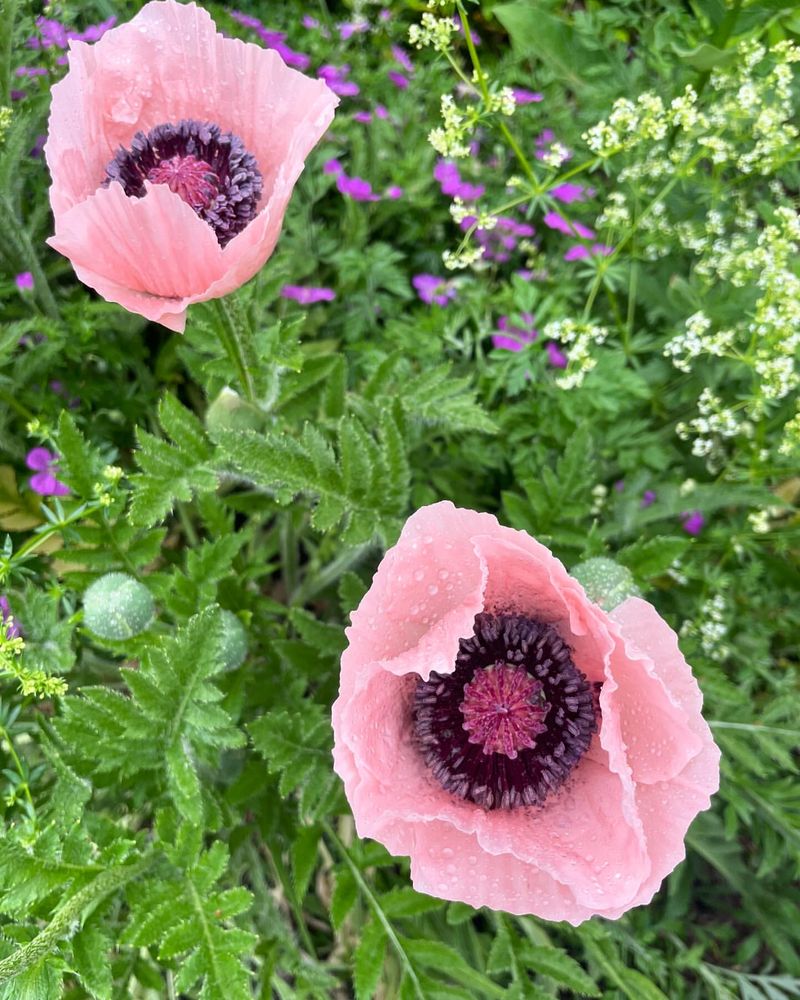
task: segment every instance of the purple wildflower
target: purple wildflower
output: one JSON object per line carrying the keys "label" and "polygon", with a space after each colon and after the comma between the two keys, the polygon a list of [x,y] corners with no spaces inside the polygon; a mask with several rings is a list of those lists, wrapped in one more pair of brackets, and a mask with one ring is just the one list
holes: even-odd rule
{"label": "purple wildflower", "polygon": [[421,300],[428,304],[435,304],[441,307],[445,306],[449,301],[455,298],[456,294],[455,290],[450,283],[434,275],[423,273],[412,277],[412,284]]}
{"label": "purple wildflower", "polygon": [[699,535],[705,524],[705,518],[699,510],[684,512],[681,516],[683,520],[682,525],[683,529],[689,534],[695,536]]}
{"label": "purple wildflower", "polygon": [[25,460],[28,468],[34,471],[34,475],[30,477],[29,484],[31,489],[42,496],[64,496],[69,494],[69,488],[56,478],[58,456],[52,453],[46,447],[34,447],[27,455]]}
{"label": "purple wildflower", "polygon": [[340,175],[343,171],[343,167],[340,161],[335,158],[331,158],[323,163],[323,173],[330,175]]}
{"label": "purple wildflower", "polygon": [[408,88],[410,83],[408,77],[401,73],[393,70],[389,70],[387,75],[391,82],[399,89],[404,90]]}
{"label": "purple wildflower", "polygon": [[540,102],[544,99],[544,94],[537,92],[533,92],[524,88],[511,88],[516,105],[526,105],[531,103]]}
{"label": "purple wildflower", "polygon": [[372,122],[372,113],[368,111],[358,111],[353,116],[353,120],[360,123],[364,124],[368,124]]}
{"label": "purple wildflower", "polygon": [[357,201],[376,201],[380,200],[378,195],[374,193],[371,185],[368,181],[356,176],[350,177],[342,171],[337,178],[337,188],[340,193]]}
{"label": "purple wildflower", "polygon": [[466,202],[471,202],[476,200],[484,194],[486,188],[482,185],[474,185],[462,180],[459,170],[457,165],[451,161],[439,159],[434,169],[434,177],[439,183],[443,194],[453,198],[459,197]]}
{"label": "purple wildflower", "polygon": [[648,507],[654,503],[657,498],[656,492],[650,489],[644,491],[640,505],[643,509],[644,508]]}
{"label": "purple wildflower", "polygon": [[613,253],[613,248],[604,244],[596,243],[589,248],[581,244],[574,245],[565,252],[564,257],[564,261],[574,261],[588,258],[591,256],[607,256]]}
{"label": "purple wildflower", "polygon": [[47,76],[48,70],[44,67],[19,66],[15,71],[15,75],[19,77],[32,77]]}
{"label": "purple wildflower", "polygon": [[585,239],[593,239],[596,235],[594,231],[578,222],[570,222],[558,213],[554,211],[550,211],[544,215],[543,221],[549,228],[554,229],[571,236],[578,236]]}
{"label": "purple wildflower", "polygon": [[[494,227],[490,229],[477,228],[474,234],[476,242],[483,248],[483,258],[501,263],[507,262],[510,258],[511,251],[515,249],[520,238],[527,238],[533,236],[535,232],[535,228],[526,223],[520,223],[510,217],[499,216]],[[466,231],[476,222],[476,216],[466,216],[460,224],[461,228]]]}
{"label": "purple wildflower", "polygon": [[304,15],[301,20],[301,23],[304,28],[312,30],[319,28],[320,22],[315,18],[309,15]]}
{"label": "purple wildflower", "polygon": [[410,74],[413,74],[414,70],[414,65],[409,55],[403,48],[395,44],[391,46],[391,51],[393,59],[404,69]]}
{"label": "purple wildflower", "polygon": [[111,16],[107,20],[88,27],[82,32],[71,31],[58,21],[40,16],[36,22],[41,38],[34,36],[28,39],[27,44],[31,49],[54,48],[67,49],[70,40],[89,42],[94,42],[100,39],[106,31],[113,27],[117,20],[115,16]]}
{"label": "purple wildflower", "polygon": [[560,350],[557,344],[553,340],[546,343],[546,349],[549,361],[552,366],[561,369],[565,369],[568,364],[568,358],[566,354]]}
{"label": "purple wildflower", "polygon": [[395,185],[391,185],[385,192],[385,197],[391,200],[396,200],[402,197],[404,192],[402,187]]}
{"label": "purple wildflower", "polygon": [[34,281],[32,273],[27,271],[16,274],[15,281],[16,287],[21,291],[31,291],[34,287]]}
{"label": "purple wildflower", "polygon": [[564,183],[553,188],[548,192],[551,196],[565,204],[569,204],[577,200],[584,200],[586,196],[587,190],[583,185],[571,183]]}
{"label": "purple wildflower", "polygon": [[339,67],[329,64],[325,64],[317,71],[317,77],[324,80],[330,89],[339,96],[355,96],[361,91],[357,84],[346,79],[350,69],[349,65],[345,64]]}
{"label": "purple wildflower", "polygon": [[280,293],[283,298],[294,300],[303,305],[309,305],[324,301],[333,301],[336,296],[334,290],[323,287],[317,287],[293,285],[284,285]]}
{"label": "purple wildflower", "polygon": [[524,311],[520,316],[524,326],[512,324],[508,316],[500,316],[497,323],[499,332],[492,335],[492,341],[495,348],[517,352],[522,350],[526,344],[533,342],[538,337],[538,330],[533,326],[534,320],[533,315]]}
{"label": "purple wildflower", "polygon": [[369,24],[365,21],[358,21],[354,22],[345,22],[338,25],[338,29],[341,40],[345,41],[356,34],[369,31]]}
{"label": "purple wildflower", "polygon": [[6,635],[8,639],[13,639],[21,636],[21,630],[12,614],[7,596],[0,594],[0,622],[6,623]]}
{"label": "purple wildflower", "polygon": [[259,19],[238,11],[230,11],[231,17],[239,23],[255,32],[265,47],[276,51],[286,64],[301,70],[307,69],[310,64],[310,57],[303,53],[296,52],[286,42],[286,32],[268,30]]}
{"label": "purple wildflower", "polygon": [[388,109],[382,104],[376,104],[374,111],[375,117],[381,119],[388,119],[389,115]]}
{"label": "purple wildflower", "polygon": [[625,485],[625,481],[621,479],[614,482],[614,488],[616,492],[620,493],[624,491]]}

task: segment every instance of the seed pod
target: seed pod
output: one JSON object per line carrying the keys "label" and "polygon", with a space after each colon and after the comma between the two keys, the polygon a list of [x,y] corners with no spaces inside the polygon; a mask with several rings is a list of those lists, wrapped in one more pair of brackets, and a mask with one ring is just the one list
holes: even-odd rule
{"label": "seed pod", "polygon": [[243,663],[247,655],[247,632],[240,620],[236,615],[227,609],[223,609],[220,614],[222,628],[220,649],[221,659],[225,669],[235,669]]}
{"label": "seed pod", "polygon": [[86,591],[84,597],[84,623],[88,629],[101,638],[112,640],[122,640],[137,635],[146,629],[154,618],[155,612],[153,599],[147,587],[128,574],[113,571],[96,580]]}
{"label": "seed pod", "polygon": [[611,611],[629,597],[641,595],[639,590],[629,569],[608,558],[596,557],[581,563],[571,570],[571,575],[579,581],[590,599],[606,611]]}

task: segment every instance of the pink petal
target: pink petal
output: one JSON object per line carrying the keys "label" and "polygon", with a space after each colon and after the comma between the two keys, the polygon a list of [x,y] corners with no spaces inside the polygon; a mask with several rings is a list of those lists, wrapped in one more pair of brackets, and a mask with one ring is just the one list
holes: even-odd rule
{"label": "pink petal", "polygon": [[40,446],[32,449],[27,453],[25,461],[28,468],[37,471],[48,471],[50,464],[57,458],[47,448]]}
{"label": "pink petal", "polygon": [[719,750],[701,713],[703,699],[699,687],[678,647],[677,637],[649,603],[638,598],[629,598],[611,613],[612,619],[619,624],[628,648],[632,646],[652,661],[654,673],[666,686],[672,698],[684,713],[686,723],[696,739],[698,748],[681,772],[671,779],[637,786],[637,806],[644,826],[652,867],[650,875],[641,888],[635,900],[635,906],[649,901],[664,879],[685,856],[684,838],[693,818],[710,806],[710,798],[719,788]]}

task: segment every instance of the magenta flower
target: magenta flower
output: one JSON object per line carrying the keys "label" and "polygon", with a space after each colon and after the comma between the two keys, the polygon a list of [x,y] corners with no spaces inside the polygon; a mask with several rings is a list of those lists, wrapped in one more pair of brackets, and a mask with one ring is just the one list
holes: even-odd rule
{"label": "magenta flower", "polygon": [[402,187],[395,185],[393,185],[385,190],[385,197],[390,200],[398,200],[403,196],[404,192]]}
{"label": "magenta flower", "polygon": [[244,26],[253,30],[261,41],[265,48],[273,50],[281,57],[285,64],[302,71],[306,70],[310,64],[310,57],[303,53],[296,52],[286,42],[286,32],[274,31],[266,28],[258,18],[236,11],[230,11],[231,17]]}
{"label": "magenta flower", "polygon": [[336,94],[340,96],[355,96],[361,91],[356,83],[347,80],[346,78],[351,68],[346,64],[339,67],[329,64],[325,64],[317,71],[317,77],[325,81],[328,87]]}
{"label": "magenta flower", "polygon": [[56,232],[48,243],[71,260],[78,277],[108,300],[177,331],[183,330],[189,304],[225,295],[251,278],[270,257],[280,233],[284,212],[306,157],[330,124],[337,101],[324,84],[288,68],[275,52],[218,34],[208,12],[192,3],[148,2],[131,22],[108,31],[95,46],[72,42],[69,73],[54,86],[46,155],[52,178],[50,197]]}
{"label": "magenta flower", "polygon": [[643,509],[644,508],[648,507],[654,503],[657,498],[656,492],[650,489],[644,491],[640,505]]}
{"label": "magenta flower", "polygon": [[587,189],[582,185],[571,183],[565,183],[550,189],[548,193],[553,197],[565,204],[569,204],[577,200],[584,200],[587,195]]}
{"label": "magenta flower", "polygon": [[522,350],[526,344],[533,342],[538,337],[538,330],[533,326],[534,320],[533,315],[524,311],[520,316],[524,326],[512,324],[508,316],[500,316],[497,325],[499,332],[492,335],[492,343],[495,348],[518,352]]}
{"label": "magenta flower", "polygon": [[301,20],[301,23],[304,28],[312,30],[319,28],[320,24],[319,20],[309,15],[304,15]]}
{"label": "magenta flower", "polygon": [[337,178],[337,189],[344,195],[358,201],[376,201],[380,200],[379,196],[373,192],[371,184],[367,181],[357,176],[349,176],[342,171]]}
{"label": "magenta flower", "polygon": [[540,102],[544,99],[544,94],[537,92],[533,92],[524,88],[515,87],[511,89],[514,97],[515,103],[519,106]]}
{"label": "magenta flower", "polygon": [[412,277],[412,284],[421,300],[430,305],[434,304],[443,307],[456,297],[456,292],[451,283],[434,275],[423,273]]}
{"label": "magenta flower", "polygon": [[69,30],[58,21],[40,16],[36,22],[41,38],[33,36],[27,40],[27,46],[32,49],[45,49],[54,47],[67,50],[70,41],[96,42],[109,30],[116,24],[116,16],[111,16],[105,21],[89,26],[84,32],[77,32]]}
{"label": "magenta flower", "polygon": [[[589,248],[582,244],[577,244],[570,247],[563,255],[563,259],[569,262],[577,260],[586,259],[593,256],[607,256],[613,253],[613,248],[604,244],[596,243]],[[580,224],[573,223],[574,227]]]}
{"label": "magenta flower", "polygon": [[8,639],[18,638],[22,632],[11,611],[8,599],[6,595],[0,595],[0,622],[6,623],[6,635]]}
{"label": "magenta flower", "polygon": [[15,71],[15,75],[21,77],[32,77],[47,76],[48,70],[44,67],[39,67],[19,66]]}
{"label": "magenta flower", "polygon": [[484,194],[486,188],[482,185],[473,185],[462,180],[459,170],[456,164],[451,161],[439,159],[434,169],[434,177],[439,183],[443,194],[453,198],[457,197],[466,202],[475,201]]}
{"label": "magenta flower", "polygon": [[374,112],[376,118],[384,120],[389,118],[389,114],[388,109],[384,105],[380,104],[376,104]]}
{"label": "magenta flower", "polygon": [[399,89],[404,90],[408,88],[410,83],[409,79],[403,74],[397,71],[389,70],[387,74],[390,81]]}
{"label": "magenta flower", "polygon": [[[490,229],[477,228],[474,233],[475,240],[483,249],[483,259],[504,263],[510,259],[511,252],[516,248],[520,238],[529,238],[535,234],[535,228],[526,223],[520,223],[515,218],[498,216],[495,226]],[[466,216],[459,225],[465,231],[471,227],[476,221],[476,216]]]}
{"label": "magenta flower", "polygon": [[414,65],[409,55],[401,46],[394,44],[391,47],[392,58],[409,74],[413,74],[414,70]]}
{"label": "magenta flower", "polygon": [[70,488],[56,478],[58,456],[52,453],[45,447],[36,447],[29,451],[25,459],[27,467],[35,472],[30,478],[29,485],[32,490],[42,496],[67,496]]}
{"label": "magenta flower", "polygon": [[344,168],[339,160],[335,158],[331,158],[323,163],[323,173],[330,175],[337,175],[342,173]]}
{"label": "magenta flower", "polygon": [[342,657],[339,696],[333,707],[334,765],[343,782],[359,836],[379,840],[395,855],[409,855],[415,890],[465,903],[578,924],[596,914],[611,918],[650,901],[663,880],[685,856],[684,836],[695,815],[708,807],[719,782],[719,752],[701,715],[702,695],[672,631],[649,603],[633,596],[609,612],[591,600],[548,549],[523,532],[501,526],[494,517],[441,502],[417,511],[407,522],[396,546],[386,554],[347,631],[349,645]]}
{"label": "magenta flower", "polygon": [[568,357],[559,347],[557,343],[553,341],[548,341],[546,345],[546,350],[549,362],[552,366],[561,369],[565,369],[568,364]]}
{"label": "magenta flower", "polygon": [[16,274],[15,281],[16,287],[21,291],[26,291],[33,290],[34,286],[34,281],[32,273],[27,271]]}
{"label": "magenta flower", "polygon": [[353,120],[360,123],[364,124],[368,124],[372,122],[372,113],[368,111],[357,111],[353,116]]}
{"label": "magenta flower", "polygon": [[309,305],[324,301],[333,301],[336,297],[334,290],[323,287],[318,287],[291,285],[284,285],[280,293],[282,297],[294,300],[303,305]]}
{"label": "magenta flower", "polygon": [[344,22],[338,25],[338,29],[340,37],[344,42],[356,34],[367,32],[369,31],[369,25],[367,21],[358,21],[354,22]]}
{"label": "magenta flower", "polygon": [[685,512],[681,515],[682,519],[682,527],[687,533],[693,536],[699,535],[705,524],[705,519],[703,515],[700,511],[694,510],[695,511]]}
{"label": "magenta flower", "polygon": [[578,222],[570,222],[558,213],[554,211],[550,211],[544,215],[543,221],[549,228],[554,229],[571,236],[578,236],[585,239],[593,239],[596,234],[592,230]]}

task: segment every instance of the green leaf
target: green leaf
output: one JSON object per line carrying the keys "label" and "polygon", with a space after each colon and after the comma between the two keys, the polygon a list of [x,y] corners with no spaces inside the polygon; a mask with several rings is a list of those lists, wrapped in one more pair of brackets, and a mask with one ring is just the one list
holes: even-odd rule
{"label": "green leaf", "polygon": [[160,521],[171,511],[176,500],[189,501],[195,492],[213,492],[218,486],[217,474],[208,466],[212,451],[200,421],[171,394],[167,393],[159,405],[159,423],[172,443],[168,443],[141,429],[136,430],[140,449],[136,452],[136,460],[142,472],[130,477],[134,488],[129,517],[134,525],[150,527]]}
{"label": "green leaf", "polygon": [[520,959],[534,971],[546,976],[567,987],[578,994],[593,997],[599,997],[601,992],[594,981],[578,963],[562,950],[553,947],[535,946],[524,941],[519,948]]}
{"label": "green leaf", "polygon": [[87,991],[97,1000],[110,1000],[112,993],[112,972],[110,958],[112,939],[103,930],[96,914],[77,932],[72,941],[72,966]]}
{"label": "green leaf", "polygon": [[354,969],[354,983],[357,1000],[371,1000],[377,987],[383,966],[386,951],[387,935],[383,925],[374,917],[362,930],[359,942],[355,950],[353,959]]}
{"label": "green leaf", "polygon": [[97,452],[91,447],[79,430],[71,414],[63,409],[60,415],[55,439],[59,460],[59,474],[79,496],[88,499],[94,496],[94,485],[97,481],[101,465]]}
{"label": "green leaf", "polygon": [[298,899],[302,900],[307,891],[310,880],[317,862],[319,843],[321,833],[319,827],[313,826],[301,827],[292,844],[292,863],[295,888]]}
{"label": "green leaf", "polygon": [[200,784],[195,767],[189,758],[186,749],[177,741],[167,748],[165,756],[167,780],[171,795],[179,812],[191,822],[200,825],[203,816]]}
{"label": "green leaf", "polygon": [[620,550],[615,557],[630,569],[633,574],[640,579],[647,580],[665,573],[688,549],[691,544],[690,538],[671,536],[658,536],[648,539],[642,539]]}
{"label": "green leaf", "polygon": [[352,909],[358,896],[358,887],[354,877],[349,868],[336,868],[335,882],[330,904],[331,921],[335,930],[339,930],[347,916]]}
{"label": "green leaf", "polygon": [[0,1000],[59,1000],[63,994],[62,983],[62,975],[54,966],[51,960],[45,959],[0,986]]}

